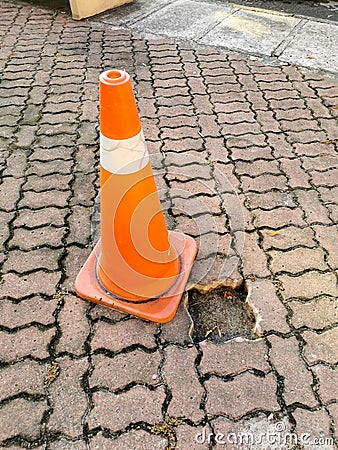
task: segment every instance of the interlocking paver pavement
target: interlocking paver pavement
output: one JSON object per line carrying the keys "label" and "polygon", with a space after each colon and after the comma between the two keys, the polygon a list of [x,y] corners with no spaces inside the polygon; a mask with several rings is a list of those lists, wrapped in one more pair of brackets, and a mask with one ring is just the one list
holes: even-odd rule
{"label": "interlocking paver pavement", "polygon": [[[217,49],[179,44],[171,39],[146,39],[126,29],[112,29],[95,21],[75,22],[69,16],[1,0],[0,104],[2,277],[0,287],[0,445],[7,448],[82,449],[165,449],[167,445],[183,450],[225,448],[218,433],[233,437],[250,432],[260,437],[274,432],[281,440],[286,433],[307,433],[312,438],[336,438],[320,448],[335,449],[338,434],[337,393],[338,294],[337,281],[337,136],[338,85],[333,79],[289,65],[270,65],[241,55],[220,53]],[[240,338],[224,344],[193,343],[190,337],[191,319],[182,302],[173,322],[159,326],[77,299],[73,287],[74,279],[91,249],[94,224],[91,220],[98,192],[98,76],[102,70],[113,67],[126,69],[131,73],[150,153],[159,157],[154,163],[169,227],[183,230],[197,238],[201,249],[190,279],[202,283],[221,278],[238,279],[245,276],[261,339],[252,342]],[[226,448],[241,448],[232,440]],[[163,433],[154,434],[157,425]]]}

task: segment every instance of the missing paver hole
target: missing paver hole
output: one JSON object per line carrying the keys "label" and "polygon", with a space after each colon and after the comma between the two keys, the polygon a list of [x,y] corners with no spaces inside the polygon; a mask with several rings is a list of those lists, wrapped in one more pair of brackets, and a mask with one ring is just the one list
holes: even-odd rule
{"label": "missing paver hole", "polygon": [[255,339],[259,337],[256,331],[256,317],[253,310],[247,301],[247,289],[244,281],[236,288],[228,287],[224,284],[213,287],[195,288],[189,291],[188,304],[188,309],[194,324],[191,336],[194,342],[200,342],[205,340],[220,344],[237,337],[249,339]]}

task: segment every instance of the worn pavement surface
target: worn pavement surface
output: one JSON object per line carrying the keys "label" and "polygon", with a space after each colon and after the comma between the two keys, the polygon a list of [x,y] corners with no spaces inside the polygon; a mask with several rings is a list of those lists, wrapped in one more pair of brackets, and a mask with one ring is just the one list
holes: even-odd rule
{"label": "worn pavement surface", "polygon": [[[224,49],[258,56],[290,63],[294,63],[317,70],[321,69],[336,74],[338,65],[338,54],[337,50],[338,42],[338,23],[332,19],[338,19],[338,11],[332,9],[331,20],[319,19],[312,16],[317,8],[312,1],[302,14],[296,11],[283,12],[284,1],[275,2],[270,0],[259,4],[260,7],[224,0],[215,1],[205,0],[139,0],[134,3],[127,4],[119,9],[103,13],[100,17],[101,21],[116,27],[121,25],[139,31],[148,38],[160,35],[175,38],[175,40],[194,42],[199,45],[212,45]],[[264,8],[265,3],[276,7],[271,10]],[[299,2],[295,0],[289,3],[299,6]]]}
{"label": "worn pavement surface", "polygon": [[[177,449],[335,449],[338,441],[337,299],[338,135],[338,87],[334,79],[287,64],[263,62],[238,54],[220,52],[217,48],[176,43],[174,39],[145,39],[131,30],[113,29],[96,21],[74,22],[69,16],[1,0],[1,88],[1,212],[2,275],[0,289],[0,442],[4,448],[83,449]],[[239,338],[218,346],[207,341],[194,345],[189,334],[191,320],[182,302],[174,321],[160,327],[78,299],[73,290],[74,279],[90,252],[94,227],[92,215],[98,192],[98,74],[111,67],[125,68],[131,73],[149,149],[152,155],[169,227],[193,234],[201,248],[190,280],[206,283],[220,278],[247,279],[251,305],[259,318],[260,339],[249,341]],[[240,436],[267,439],[270,433],[271,441],[267,447],[255,442],[240,444]]]}

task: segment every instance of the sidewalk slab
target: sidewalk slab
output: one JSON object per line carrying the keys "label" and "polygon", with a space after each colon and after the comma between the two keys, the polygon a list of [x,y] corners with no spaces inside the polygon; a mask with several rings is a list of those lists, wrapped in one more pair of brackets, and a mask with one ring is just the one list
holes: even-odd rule
{"label": "sidewalk slab", "polygon": [[218,25],[199,40],[200,43],[223,47],[230,49],[254,54],[272,56],[275,50],[294,29],[299,23],[301,19],[296,18],[281,14],[276,14],[253,10],[245,10],[241,9],[232,15],[224,20]]}
{"label": "sidewalk slab", "polygon": [[153,13],[146,18],[136,23],[134,27],[147,33],[163,35],[175,38],[195,40],[207,33],[210,29],[214,27],[225,18],[234,12],[237,8],[209,3],[203,3],[190,0],[178,0],[168,5]]}
{"label": "sidewalk slab", "polygon": [[337,74],[338,70],[338,23],[333,23],[317,22],[312,20],[306,22],[302,28],[298,30],[291,41],[286,47],[279,60],[298,64],[302,66],[318,70],[319,68]]}
{"label": "sidewalk slab", "polygon": [[149,2],[149,0],[138,0],[131,3],[129,3],[120,7],[109,10],[97,17],[93,17],[91,20],[98,21],[102,23],[110,24],[114,27],[127,26],[136,22],[154,13],[158,10],[166,6],[173,1],[160,0],[156,0]]}

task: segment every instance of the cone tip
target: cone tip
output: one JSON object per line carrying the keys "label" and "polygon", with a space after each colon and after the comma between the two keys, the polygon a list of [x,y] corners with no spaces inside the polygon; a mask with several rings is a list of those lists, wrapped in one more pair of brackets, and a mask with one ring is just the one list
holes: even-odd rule
{"label": "cone tip", "polygon": [[114,86],[123,84],[129,81],[130,80],[130,76],[126,71],[122,70],[112,69],[114,70],[108,70],[102,73],[101,73],[99,78],[100,82],[105,84]]}

